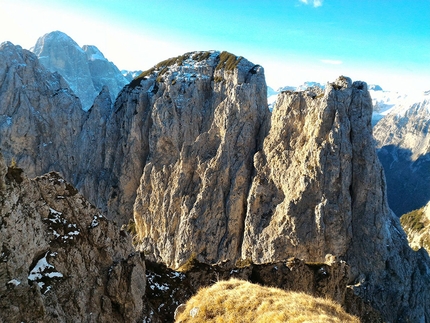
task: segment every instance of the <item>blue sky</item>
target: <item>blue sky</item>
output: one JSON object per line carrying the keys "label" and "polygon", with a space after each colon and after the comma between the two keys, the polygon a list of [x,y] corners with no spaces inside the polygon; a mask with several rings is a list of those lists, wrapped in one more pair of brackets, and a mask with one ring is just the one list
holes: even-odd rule
{"label": "blue sky", "polygon": [[0,0],[0,42],[8,40],[25,48],[33,46],[39,36],[54,30],[61,30],[73,38],[79,45],[94,44],[121,69],[147,69],[164,59],[195,50],[226,50],[264,66],[268,85],[275,88],[284,85],[298,85],[306,81],[328,82],[340,75],[346,75],[354,79],[379,84],[385,89],[392,90],[407,88],[430,90],[430,0],[407,1],[395,0],[287,0],[280,1],[168,0],[137,1],[133,0],[85,0],[64,1],[60,0]]}

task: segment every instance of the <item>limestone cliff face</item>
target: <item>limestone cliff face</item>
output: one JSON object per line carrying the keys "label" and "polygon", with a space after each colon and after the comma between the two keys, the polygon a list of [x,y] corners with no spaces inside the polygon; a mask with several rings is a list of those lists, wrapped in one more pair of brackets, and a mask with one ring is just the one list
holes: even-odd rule
{"label": "limestone cliff face", "polygon": [[41,322],[134,322],[142,318],[143,300],[146,284],[145,265],[141,255],[135,252],[131,246],[131,238],[103,217],[97,209],[89,203],[68,183],[55,172],[33,179],[28,179],[19,168],[7,168],[0,154],[0,320],[6,322],[20,322],[24,321]]}
{"label": "limestone cliff face", "polygon": [[147,134],[147,157],[140,182],[134,207],[134,216],[141,241],[140,248],[153,258],[174,267],[178,267],[196,255],[201,262],[214,263],[237,254],[240,248],[246,207],[246,199],[252,172],[252,158],[257,148],[259,132],[268,113],[263,69],[246,60],[227,53],[207,52],[186,54],[170,64],[168,70],[164,74],[162,68],[137,81],[142,92],[147,94],[145,103],[149,109],[142,114],[151,118]]}
{"label": "limestone cliff face", "polygon": [[0,45],[0,145],[9,164],[12,159],[21,167],[25,168],[31,176],[39,175],[52,170],[59,171],[71,181],[70,175],[78,164],[75,139],[81,130],[84,116],[80,103],[61,76],[57,73],[51,73],[42,66],[34,54],[10,43],[6,42]]}
{"label": "limestone cliff face", "polygon": [[377,142],[378,151],[378,155],[384,168],[387,179],[388,193],[388,198],[390,206],[399,217],[404,214],[413,210],[423,207],[430,199],[430,174],[428,170],[430,166],[430,134],[429,130],[430,122],[430,98],[428,94],[422,97],[418,102],[410,103],[405,103],[396,107],[375,126],[374,131],[374,135]]}
{"label": "limestone cliff face", "polygon": [[[214,106],[203,104],[197,95],[190,100],[188,92],[193,82],[200,85],[197,74],[176,92],[178,74],[173,67],[161,78],[159,73],[140,81],[140,85],[148,94],[148,100],[153,100],[147,158],[134,206],[134,217],[141,242],[140,247],[151,258],[178,269],[193,259],[208,263],[230,262],[230,267],[239,262],[262,264],[285,260],[295,256],[310,262],[323,262],[327,255],[335,255],[352,266],[348,286],[356,295],[370,302],[389,322],[408,317],[418,321],[429,318],[429,258],[424,252],[415,253],[408,247],[406,237],[397,218],[387,206],[384,174],[377,157],[371,129],[372,103],[366,84],[341,77],[322,91],[316,88],[298,93],[282,93],[270,119],[265,104],[258,104],[260,77],[258,69],[250,64],[244,70],[248,76],[240,77],[240,69],[224,76],[224,82],[214,82],[212,93],[204,88],[199,93],[209,94],[205,102],[221,102]],[[229,95],[219,101],[212,100],[222,88]],[[257,83],[253,94],[245,91],[254,87],[253,81]],[[214,80],[218,80],[219,72],[215,67]],[[258,98],[250,101],[251,95]]]}
{"label": "limestone cliff face", "polygon": [[[365,82],[352,82],[347,78],[339,78],[336,82],[329,84],[324,93],[316,88],[303,92],[283,93],[278,100],[272,115],[270,129],[264,140],[262,149],[254,157],[256,172],[249,195],[242,256],[258,263],[263,263],[286,258],[294,254],[303,259],[322,261],[327,253],[348,258],[348,252],[355,251],[351,258],[364,251],[360,244],[370,239],[378,245],[387,243],[389,236],[387,225],[392,215],[387,205],[385,195],[385,183],[372,139],[370,124],[372,106]],[[383,249],[377,251],[382,253],[380,259],[385,258]],[[371,228],[367,223],[374,223]],[[374,262],[373,267],[379,266]]]}

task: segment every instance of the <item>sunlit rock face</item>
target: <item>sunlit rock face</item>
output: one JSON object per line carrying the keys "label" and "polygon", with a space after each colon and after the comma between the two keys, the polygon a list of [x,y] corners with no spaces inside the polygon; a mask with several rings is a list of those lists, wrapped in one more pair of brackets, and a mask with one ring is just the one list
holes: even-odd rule
{"label": "sunlit rock face", "polygon": [[20,322],[27,321],[48,322],[85,321],[104,322],[134,322],[143,317],[144,298],[146,283],[144,258],[132,248],[131,237],[109,221],[74,188],[57,173],[53,172],[33,179],[28,179],[20,168],[6,166],[0,153],[0,296],[0,321],[5,322]]}
{"label": "sunlit rock face", "polygon": [[263,68],[246,60],[227,53],[211,52],[186,54],[171,64],[165,72],[153,72],[137,81],[142,92],[146,94],[144,102],[146,111],[142,114],[151,120],[145,133],[146,157],[134,207],[134,215],[142,249],[155,259],[177,267],[195,255],[204,262],[212,263],[237,256],[240,248],[246,211],[246,199],[253,169],[252,158],[258,147],[258,138],[269,112],[267,108]]}
{"label": "sunlit rock face", "polygon": [[[229,263],[232,267],[238,262],[269,263],[295,256],[311,262],[323,262],[327,255],[336,255],[351,265],[350,288],[364,299],[371,299],[373,306],[389,319],[407,316],[418,318],[427,316],[428,258],[424,253],[416,254],[408,247],[406,237],[396,217],[387,205],[385,178],[377,157],[371,127],[372,103],[366,84],[341,77],[324,89],[313,88],[300,92],[284,92],[279,98],[271,115],[267,110],[263,99],[265,88],[260,88],[259,68],[250,64],[243,70],[250,76],[241,77],[240,67],[219,80],[213,53],[199,74],[195,72],[197,63],[185,60],[183,65],[173,67],[162,73],[147,74],[134,84],[148,94],[144,101],[150,104],[151,123],[148,128],[146,160],[134,207],[134,216],[142,250],[151,258],[178,269],[194,259],[208,263]],[[407,293],[412,285],[420,296],[413,295],[401,302],[398,290]],[[407,309],[419,296],[423,299],[412,309]],[[202,74],[209,67],[215,67],[215,73]],[[418,263],[424,263],[426,270],[419,269]],[[402,277],[395,284],[392,277]],[[202,86],[199,91],[193,92],[195,86]],[[386,292],[379,295],[379,288]],[[209,82],[211,74],[215,81]],[[241,135],[247,129],[246,136]]]}

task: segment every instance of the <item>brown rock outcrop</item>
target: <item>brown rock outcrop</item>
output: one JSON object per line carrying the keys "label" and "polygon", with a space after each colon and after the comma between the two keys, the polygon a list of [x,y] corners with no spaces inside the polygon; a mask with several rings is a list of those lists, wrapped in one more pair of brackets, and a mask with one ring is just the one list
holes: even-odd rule
{"label": "brown rock outcrop", "polygon": [[143,300],[146,282],[145,265],[142,256],[133,250],[130,237],[104,218],[98,210],[84,199],[75,189],[56,173],[52,173],[33,179],[28,179],[19,168],[6,167],[0,154],[0,227],[0,322],[20,322],[24,321],[39,322],[134,322],[143,317]]}

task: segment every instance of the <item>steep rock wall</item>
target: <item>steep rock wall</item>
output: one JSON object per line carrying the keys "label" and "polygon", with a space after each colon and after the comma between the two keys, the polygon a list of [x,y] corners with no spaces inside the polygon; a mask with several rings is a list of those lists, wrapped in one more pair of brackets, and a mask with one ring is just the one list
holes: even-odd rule
{"label": "steep rock wall", "polygon": [[[223,259],[229,259],[231,254],[237,254],[240,247],[246,208],[246,198],[252,171],[252,156],[256,150],[260,129],[268,113],[265,97],[265,82],[262,68],[233,55],[213,52],[186,54],[181,64],[175,63],[164,75],[156,72],[140,82],[140,86],[148,94],[150,106],[150,127],[148,131],[148,155],[141,179],[134,208],[134,217],[141,242],[140,248],[156,260],[177,267],[196,255],[203,262],[213,263]],[[224,64],[222,55],[228,55],[236,66],[231,69]]]}
{"label": "steep rock wall", "polygon": [[75,140],[82,127],[84,115],[79,101],[59,74],[48,72],[38,61],[37,57],[30,52],[7,42],[0,45],[0,142],[5,158],[9,163],[13,160],[21,167],[25,168],[31,176],[39,175],[52,170],[59,171],[71,181],[70,175],[79,163],[76,151],[77,144]]}

